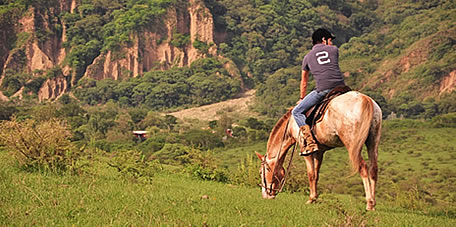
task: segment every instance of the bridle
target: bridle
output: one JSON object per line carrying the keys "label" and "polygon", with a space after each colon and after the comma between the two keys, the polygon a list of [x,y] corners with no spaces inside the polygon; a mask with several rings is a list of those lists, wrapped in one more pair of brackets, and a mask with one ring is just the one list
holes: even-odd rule
{"label": "bridle", "polygon": [[[265,177],[266,170],[271,171],[271,167],[270,166],[267,162],[267,154],[266,154],[261,162],[262,168],[263,177],[262,182],[259,186],[265,189],[266,192],[268,196],[273,196],[281,192],[282,191],[286,181],[291,172],[290,170],[294,153],[296,148],[296,144],[297,143],[293,144],[293,148],[290,159],[286,170],[284,168],[285,174],[282,180],[280,180],[276,174],[276,169],[277,165],[274,166],[274,169],[272,169],[273,179],[277,180],[279,183],[279,188],[277,189],[272,188],[273,183],[271,182],[269,189],[267,186],[268,186],[266,179],[266,175]],[[276,164],[278,164],[281,151],[282,151],[283,143],[285,139],[288,129],[289,121],[291,120],[288,120],[278,153],[276,157]]]}

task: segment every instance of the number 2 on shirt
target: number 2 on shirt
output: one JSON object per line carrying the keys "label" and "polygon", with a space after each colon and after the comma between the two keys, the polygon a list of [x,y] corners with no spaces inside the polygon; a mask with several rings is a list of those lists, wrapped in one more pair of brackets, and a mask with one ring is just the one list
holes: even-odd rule
{"label": "number 2 on shirt", "polygon": [[318,52],[316,53],[317,61],[320,65],[321,65],[325,64],[330,63],[329,55],[327,51],[320,51],[322,52]]}

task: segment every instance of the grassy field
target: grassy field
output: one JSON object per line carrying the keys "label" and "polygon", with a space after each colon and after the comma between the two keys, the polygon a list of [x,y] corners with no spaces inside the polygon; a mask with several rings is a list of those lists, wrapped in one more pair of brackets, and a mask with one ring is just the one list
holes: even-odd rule
{"label": "grassy field", "polygon": [[[414,186],[426,197],[431,197],[435,200],[443,202],[456,201],[456,141],[454,137],[456,133],[456,128],[431,128],[427,124],[414,121],[389,121],[384,124],[381,143],[379,149],[379,176],[378,197],[389,197],[396,193],[391,190],[412,190]],[[326,152],[321,170],[321,177],[319,189],[325,192],[348,194],[363,195],[363,188],[359,174],[352,176],[349,165],[348,154],[345,148],[337,148]],[[265,154],[266,150],[266,142],[253,145],[216,152],[220,165],[228,168],[235,169],[240,160],[244,160],[249,157],[259,164],[259,160],[254,155],[255,151]],[[304,160],[296,155],[293,162],[292,181],[307,181]]]}
{"label": "grassy field", "polygon": [[376,212],[365,212],[363,199],[345,195],[322,194],[320,203],[313,205],[305,205],[306,197],[298,193],[284,193],[274,200],[262,200],[258,189],[249,188],[212,182],[196,181],[180,175],[161,174],[156,176],[153,183],[145,185],[122,180],[114,175],[94,178],[84,178],[72,176],[45,176],[38,174],[27,174],[2,168],[1,200],[2,206],[0,225],[28,226],[33,225],[88,225],[92,226],[109,225],[117,226],[122,225],[148,226],[163,225],[193,225],[258,226],[284,225],[288,226],[311,225],[325,225],[334,226],[346,224],[356,226],[365,224],[384,226],[392,225],[433,226],[454,226],[456,222],[455,217],[409,210],[390,203],[379,203]]}
{"label": "grassy field", "polygon": [[[306,184],[303,160],[297,157],[294,162],[292,177],[289,182],[287,191],[282,193],[274,200],[262,200],[259,188],[197,180],[184,174],[173,171],[157,171],[151,183],[136,181],[123,177],[115,170],[102,161],[95,162],[89,174],[77,175],[59,175],[36,172],[27,172],[18,168],[5,150],[0,153],[0,226],[58,225],[63,226],[123,226],[127,225],[140,226],[175,225],[220,226],[301,226],[305,225],[318,226],[361,226],[365,225],[386,226],[456,226],[455,188],[456,172],[455,168],[456,142],[453,137],[456,133],[456,129],[415,127],[390,124],[385,129],[379,156],[379,178],[377,210],[373,212],[366,212],[361,180],[358,175],[350,176],[345,149],[336,149],[327,153],[323,164],[319,188],[322,193],[317,204],[307,205],[307,190],[301,185]],[[254,150],[264,153],[265,143],[213,152],[220,166],[225,166],[231,171],[239,167],[240,160],[251,158]]]}

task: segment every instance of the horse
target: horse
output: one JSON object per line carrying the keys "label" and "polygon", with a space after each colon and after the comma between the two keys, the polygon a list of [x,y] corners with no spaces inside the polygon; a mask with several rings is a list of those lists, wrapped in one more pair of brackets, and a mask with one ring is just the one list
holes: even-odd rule
{"label": "horse", "polygon": [[[354,174],[359,173],[361,177],[364,186],[367,210],[375,210],[376,201],[375,196],[378,169],[377,165],[378,153],[378,147],[381,135],[382,112],[378,104],[371,98],[357,91],[350,91],[336,97],[330,101],[324,114],[314,126],[314,134],[316,139],[319,143],[319,151],[304,157],[305,159],[310,190],[308,204],[316,202],[318,197],[317,188],[320,168],[323,160],[324,153],[332,148],[345,146],[348,152],[352,170]],[[261,161],[260,174],[263,199],[273,199],[281,190],[285,182],[286,176],[286,171],[283,165],[289,149],[296,143],[299,134],[299,129],[291,113],[292,108],[280,118],[270,133],[267,145],[267,151],[264,156],[257,152],[255,153]],[[364,143],[367,147],[369,164],[363,160],[361,153]]]}

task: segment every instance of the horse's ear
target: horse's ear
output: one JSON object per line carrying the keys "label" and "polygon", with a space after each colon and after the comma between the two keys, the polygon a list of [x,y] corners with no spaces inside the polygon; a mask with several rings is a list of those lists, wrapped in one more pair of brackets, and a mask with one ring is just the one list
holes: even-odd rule
{"label": "horse's ear", "polygon": [[264,160],[264,156],[259,153],[255,151],[255,153],[260,160],[263,161]]}

